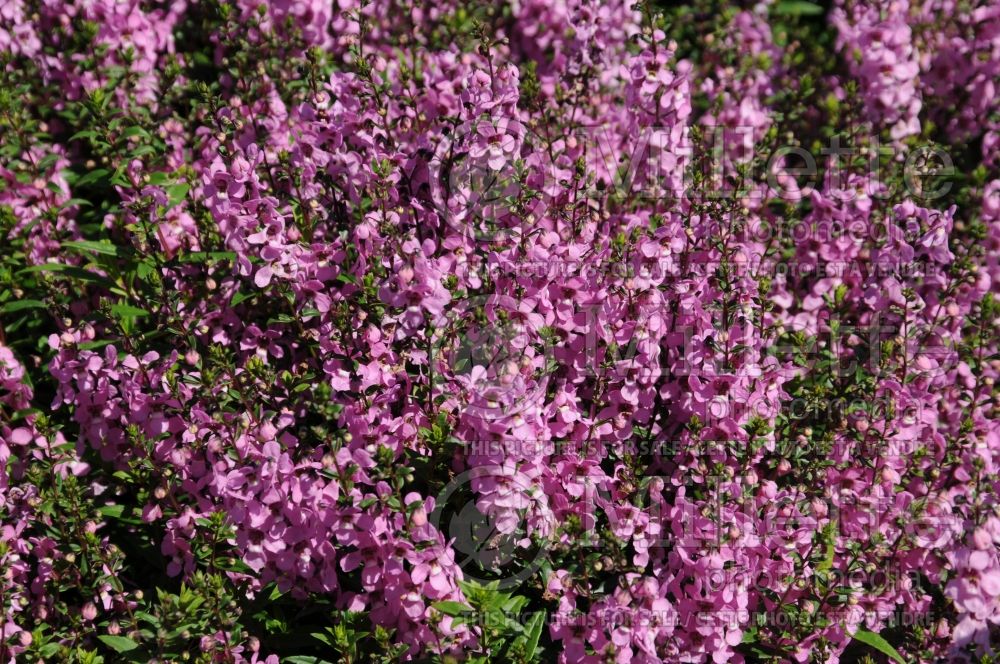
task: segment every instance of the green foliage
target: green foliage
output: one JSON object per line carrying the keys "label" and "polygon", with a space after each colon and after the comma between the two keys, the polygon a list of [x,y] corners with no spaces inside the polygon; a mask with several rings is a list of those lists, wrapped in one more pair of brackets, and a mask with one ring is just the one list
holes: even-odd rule
{"label": "green foliage", "polygon": [[905,661],[892,645],[881,636],[868,630],[860,629],[854,634],[854,639],[872,647],[900,664],[905,664]]}

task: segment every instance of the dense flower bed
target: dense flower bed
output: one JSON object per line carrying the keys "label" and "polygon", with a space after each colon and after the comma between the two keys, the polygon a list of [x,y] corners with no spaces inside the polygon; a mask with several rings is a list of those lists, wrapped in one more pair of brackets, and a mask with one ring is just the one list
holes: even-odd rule
{"label": "dense flower bed", "polygon": [[1000,629],[1000,430],[996,381],[1000,372],[1000,5],[989,0],[662,3],[514,0],[508,3],[221,0],[0,0],[0,661],[459,662],[991,661]]}

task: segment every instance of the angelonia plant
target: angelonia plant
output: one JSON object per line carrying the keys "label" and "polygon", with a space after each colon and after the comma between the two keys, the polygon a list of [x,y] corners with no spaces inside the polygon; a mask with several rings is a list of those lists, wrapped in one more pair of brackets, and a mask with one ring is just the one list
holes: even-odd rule
{"label": "angelonia plant", "polygon": [[1000,4],[992,0],[697,0],[687,3],[622,0],[336,0],[0,0],[0,662],[447,662],[996,662],[1000,630]]}

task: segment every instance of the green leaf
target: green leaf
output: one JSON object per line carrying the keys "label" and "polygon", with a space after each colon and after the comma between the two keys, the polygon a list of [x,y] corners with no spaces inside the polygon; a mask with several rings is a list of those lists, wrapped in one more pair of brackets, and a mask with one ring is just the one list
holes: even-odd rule
{"label": "green leaf", "polygon": [[51,642],[46,644],[39,649],[39,654],[47,659],[54,658],[59,651],[61,647],[58,642]]}
{"label": "green leaf", "polygon": [[133,126],[126,129],[122,132],[122,137],[129,138],[135,136],[140,136],[148,139],[151,138],[149,134],[146,130],[141,127],[137,126]]}
{"label": "green leaf", "polygon": [[525,658],[529,660],[533,658],[544,626],[546,622],[546,611],[537,611],[529,621],[525,628],[526,636],[524,651]]}
{"label": "green leaf", "polygon": [[124,187],[130,187],[131,183],[125,174],[125,169],[124,165],[118,168],[111,176],[109,180],[111,184]]}
{"label": "green leaf", "polygon": [[104,635],[98,635],[98,638],[106,645],[118,653],[124,653],[129,652],[139,647],[139,645],[130,638],[120,636]]}
{"label": "green leaf", "polygon": [[59,272],[67,276],[94,283],[109,288],[113,287],[113,283],[107,278],[101,275],[76,266],[68,265],[57,263],[45,263],[28,267],[21,271],[25,273],[42,272]]}
{"label": "green leaf", "polygon": [[518,595],[510,598],[503,603],[502,610],[507,614],[515,615],[520,613],[523,608],[529,601],[527,597]]}
{"label": "green leaf", "polygon": [[125,505],[105,505],[98,508],[98,511],[104,515],[113,518],[120,518],[125,510]]}
{"label": "green leaf", "polygon": [[236,252],[220,251],[212,251],[208,252],[200,251],[198,252],[191,252],[178,256],[178,261],[188,263],[203,263],[212,260],[216,260],[220,261],[227,260],[236,260]]}
{"label": "green leaf", "polygon": [[143,621],[155,627],[160,627],[160,620],[155,616],[146,612],[140,611],[136,611],[134,615],[138,619]]}
{"label": "green leaf", "polygon": [[102,241],[90,241],[83,240],[79,241],[66,241],[62,243],[62,247],[93,252],[104,255],[117,256],[119,253],[119,248],[110,242]]}
{"label": "green leaf", "polygon": [[432,604],[433,608],[446,615],[451,616],[457,616],[463,613],[473,612],[473,608],[463,603],[454,601],[440,601]]}
{"label": "green leaf", "polygon": [[112,313],[119,318],[135,318],[149,316],[149,312],[143,309],[128,304],[120,303],[111,306],[110,308]]}
{"label": "green leaf", "polygon": [[106,517],[130,524],[138,525],[143,522],[139,519],[124,516],[126,507],[123,505],[109,505],[111,504],[98,507],[99,512]]}
{"label": "green leaf", "polygon": [[3,306],[0,306],[0,312],[5,314],[32,308],[45,308],[45,303],[39,300],[27,299],[23,299],[5,303]]}
{"label": "green leaf", "polygon": [[[51,169],[60,158],[61,155],[57,153],[50,153],[40,160],[38,164],[38,170],[41,172],[46,172]],[[51,181],[49,184],[53,184]]]}
{"label": "green leaf", "polygon": [[823,539],[826,544],[825,555],[824,560],[819,563],[816,569],[819,571],[826,571],[832,569],[836,551],[835,545],[834,526],[832,522],[823,529],[822,533]]}
{"label": "green leaf", "polygon": [[804,0],[789,0],[784,2],[779,2],[774,8],[773,13],[778,15],[793,16],[816,16],[824,14],[824,9],[820,6]]}
{"label": "green leaf", "polygon": [[74,183],[78,188],[97,181],[109,175],[110,171],[106,169],[96,169],[82,176]]}
{"label": "green leaf", "polygon": [[158,151],[152,146],[148,145],[142,145],[133,150],[129,153],[129,157],[133,159],[149,154],[153,154]]}
{"label": "green leaf", "polygon": [[190,185],[186,183],[179,183],[164,187],[168,196],[170,209],[182,202],[190,189]]}
{"label": "green leaf", "polygon": [[854,635],[855,639],[875,649],[889,657],[900,664],[905,664],[905,661],[894,647],[880,635],[870,631],[859,629]]}
{"label": "green leaf", "polygon": [[67,141],[72,141],[85,138],[89,139],[94,138],[98,136],[97,132],[93,130],[84,130],[76,133],[71,136]]}
{"label": "green leaf", "polygon": [[234,307],[238,305],[244,301],[255,296],[257,292],[249,292],[251,293],[237,291],[232,297],[229,306]]}
{"label": "green leaf", "polygon": [[93,203],[86,199],[78,198],[71,198],[60,206],[58,210],[64,210],[64,209],[75,205],[78,206],[88,206],[93,207]]}
{"label": "green leaf", "polygon": [[15,411],[11,417],[11,421],[15,421],[34,415],[42,414],[41,409],[29,407]]}
{"label": "green leaf", "polygon": [[95,340],[93,341],[83,342],[77,345],[80,350],[95,350],[104,347],[113,343],[113,340]]}
{"label": "green leaf", "polygon": [[166,173],[161,171],[157,171],[149,174],[149,184],[160,186],[163,185],[167,185],[170,181],[170,175]]}
{"label": "green leaf", "polygon": [[331,662],[314,656],[300,655],[291,656],[283,658],[282,661],[292,664],[332,664]]}

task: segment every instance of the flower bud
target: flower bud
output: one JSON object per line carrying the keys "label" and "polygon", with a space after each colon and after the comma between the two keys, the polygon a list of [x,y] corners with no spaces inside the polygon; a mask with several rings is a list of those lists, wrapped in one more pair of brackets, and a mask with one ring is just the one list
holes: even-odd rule
{"label": "flower bud", "polygon": [[88,621],[92,621],[96,618],[98,613],[96,605],[91,602],[87,602],[82,609],[81,614],[84,619]]}
{"label": "flower bud", "polygon": [[424,506],[421,505],[415,509],[410,518],[411,525],[418,528],[426,525],[428,521],[427,513]]}

